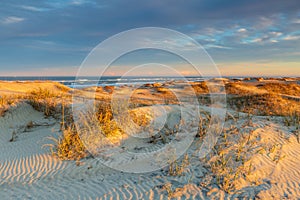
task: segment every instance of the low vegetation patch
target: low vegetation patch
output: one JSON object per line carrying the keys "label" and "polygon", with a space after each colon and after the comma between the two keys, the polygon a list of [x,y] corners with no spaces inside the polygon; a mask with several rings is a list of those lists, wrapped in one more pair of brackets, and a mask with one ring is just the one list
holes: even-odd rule
{"label": "low vegetation patch", "polygon": [[190,165],[188,153],[187,155],[186,153],[180,161],[176,160],[169,165],[168,174],[168,175],[173,176],[180,176],[184,174],[185,170],[187,170],[188,166]]}
{"label": "low vegetation patch", "polygon": [[[100,102],[95,107],[95,112],[91,109],[86,113],[82,113],[79,117],[78,121],[74,122],[70,113],[70,108],[63,109],[64,116],[62,119],[62,136],[58,138],[60,139],[50,138],[55,143],[49,145],[52,153],[61,159],[66,160],[77,160],[90,155],[85,147],[87,144],[92,154],[97,153],[99,147],[111,144],[118,144],[122,138],[124,132],[121,127],[124,125],[129,126],[129,118],[138,126],[144,126],[149,123],[148,118],[142,115],[132,113],[125,109],[127,105],[116,101],[113,107],[109,102]],[[120,117],[113,116],[115,115],[120,116]]]}
{"label": "low vegetation patch", "polygon": [[256,94],[254,95],[244,95],[232,96],[227,99],[228,106],[233,109],[235,109],[239,111],[256,115],[269,115],[284,116],[288,116],[292,114],[290,113],[298,113],[295,115],[300,115],[300,107],[299,102],[292,100],[285,99],[282,97],[276,94]]}
{"label": "low vegetation patch", "polygon": [[58,139],[52,138],[54,137],[48,138],[53,141],[54,141],[54,144],[49,144],[46,146],[49,146],[52,153],[52,155],[54,155],[63,160],[79,160],[83,158],[88,156],[89,154],[81,140],[77,132],[75,127],[74,126],[66,129],[62,131],[62,137],[61,135]]}
{"label": "low vegetation patch", "polygon": [[245,129],[241,133],[239,128],[233,126],[224,130],[218,140],[218,142],[211,153],[206,157],[206,161],[207,161],[212,172],[215,176],[215,181],[225,192],[230,193],[238,187],[238,179],[246,179],[251,174],[252,170],[252,164],[250,160],[254,153],[257,147],[257,140],[256,136],[252,134],[250,130]]}
{"label": "low vegetation patch", "polygon": [[209,93],[209,90],[206,83],[205,82],[201,82],[196,84],[191,85],[197,95],[198,94]]}
{"label": "low vegetation patch", "polygon": [[118,136],[121,131],[117,123],[114,119],[113,112],[111,105],[112,104],[106,103],[99,103],[96,107],[97,112],[95,114],[100,127],[103,133],[106,137],[113,137],[117,134]]}
{"label": "low vegetation patch", "polygon": [[258,88],[267,90],[268,92],[272,93],[283,94],[295,96],[299,96],[300,98],[300,85],[293,83],[267,83],[265,84],[256,86],[258,87]]}
{"label": "low vegetation patch", "polygon": [[56,118],[59,118],[60,116],[62,107],[64,103],[63,101],[66,99],[66,95],[63,93],[56,93],[46,89],[39,88],[39,89],[31,91],[27,94],[27,98],[29,102],[30,105],[35,109],[39,111],[44,113],[47,116],[52,116]]}
{"label": "low vegetation patch", "polygon": [[10,106],[16,104],[21,101],[24,97],[21,95],[1,95],[0,98],[0,118],[2,115],[3,117],[5,113],[9,108]]}

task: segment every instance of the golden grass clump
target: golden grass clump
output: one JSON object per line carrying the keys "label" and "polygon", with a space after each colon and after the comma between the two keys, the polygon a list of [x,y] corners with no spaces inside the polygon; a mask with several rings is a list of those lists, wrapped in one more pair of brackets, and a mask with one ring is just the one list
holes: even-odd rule
{"label": "golden grass clump", "polygon": [[53,98],[58,96],[57,94],[50,91],[51,90],[45,89],[39,88],[39,89],[31,91],[30,93],[31,97],[34,97],[38,99],[42,99]]}
{"label": "golden grass clump", "polygon": [[18,95],[14,94],[15,95],[1,95],[0,98],[0,117],[4,115],[7,110],[8,110],[10,106],[15,104],[22,100],[24,97],[22,95]]}
{"label": "golden grass clump", "polygon": [[49,147],[52,154],[56,156],[62,160],[79,160],[83,158],[88,156],[89,154],[83,143],[80,138],[73,120],[70,107],[67,103],[68,99],[64,92],[60,93],[56,92],[56,93],[46,89],[39,88],[28,93],[27,98],[32,107],[37,110],[44,113],[47,116],[51,116],[57,119],[61,119],[61,129],[62,135],[57,138],[53,137],[47,138],[55,142],[50,144],[44,145]]}
{"label": "golden grass clump", "polygon": [[199,82],[201,83],[193,84],[192,87],[194,90],[196,94],[210,93],[209,92],[209,90],[207,84],[204,82]]}
{"label": "golden grass clump", "polygon": [[28,93],[28,98],[30,105],[32,105],[33,108],[41,112],[42,112],[47,116],[54,116],[54,118],[56,114],[60,114],[61,108],[60,110],[59,104],[60,106],[62,99],[63,101],[63,93],[56,93],[49,91],[51,90],[45,89],[40,88],[36,90],[34,90]]}
{"label": "golden grass clump", "polygon": [[114,144],[119,142],[122,137],[122,132],[117,123],[113,117],[113,112],[111,107],[109,103],[103,102],[97,105],[94,113],[91,109],[86,113],[81,113],[77,122],[69,119],[70,117],[68,113],[68,108],[62,110],[66,116],[62,118],[62,135],[58,139],[50,138],[55,144],[48,145],[53,155],[55,155],[59,158],[63,160],[79,160],[86,157],[90,155],[86,149],[85,145],[89,145],[89,150],[93,153],[97,153],[97,148],[99,148],[99,145]]}
{"label": "golden grass clump", "polygon": [[52,155],[54,155],[63,160],[79,160],[83,158],[88,156],[89,154],[81,140],[77,132],[75,127],[74,126],[66,129],[62,131],[62,137],[61,135],[58,139],[52,138],[48,138],[55,142],[55,144],[50,144],[46,145],[49,146],[52,153]]}
{"label": "golden grass clump", "polygon": [[0,106],[3,106],[8,104],[9,97],[8,99],[6,95],[2,95],[4,96],[0,96]]}
{"label": "golden grass clump", "polygon": [[0,98],[0,107],[3,106],[11,105],[18,102],[22,99],[25,98],[21,95],[1,95]]}
{"label": "golden grass clump", "polygon": [[130,114],[130,116],[134,123],[138,125],[139,126],[145,127],[149,125],[151,121],[151,118],[146,115],[147,114],[134,112],[131,111]]}
{"label": "golden grass clump", "polygon": [[99,103],[97,106],[96,119],[97,117],[98,122],[103,134],[107,137],[113,136],[111,137],[113,137],[117,134],[118,136],[121,131],[117,123],[113,118],[113,111],[110,104],[108,103]]}

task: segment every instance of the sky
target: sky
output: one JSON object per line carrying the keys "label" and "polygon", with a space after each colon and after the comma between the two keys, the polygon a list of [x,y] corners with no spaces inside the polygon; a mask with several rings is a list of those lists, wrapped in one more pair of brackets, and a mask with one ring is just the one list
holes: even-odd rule
{"label": "sky", "polygon": [[[71,76],[76,75],[79,68],[91,50],[104,40],[121,32],[140,27],[159,27],[171,29],[187,35],[202,45],[218,68],[221,74],[225,76],[300,76],[300,4],[299,0],[209,0],[192,0],[188,1],[180,0],[150,0],[63,0],[2,0],[0,4],[0,76]],[[129,53],[127,59],[123,57],[115,61],[108,75],[118,75],[128,67],[143,63],[160,62],[174,66],[184,75],[196,75],[187,63],[166,52],[156,51],[142,51]],[[150,73],[157,71],[154,67],[146,65]],[[96,75],[94,71],[87,71],[86,75]]]}

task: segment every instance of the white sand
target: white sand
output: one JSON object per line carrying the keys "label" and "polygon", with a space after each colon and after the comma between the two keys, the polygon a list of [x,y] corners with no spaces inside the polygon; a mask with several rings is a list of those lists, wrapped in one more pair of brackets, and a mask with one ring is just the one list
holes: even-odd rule
{"label": "white sand", "polygon": [[46,122],[50,124],[54,121],[50,119],[45,119],[43,115],[35,110],[27,104],[23,104],[13,108],[4,117],[0,119],[1,135],[0,174],[0,193],[1,199],[27,199],[31,198],[36,199],[68,199],[72,198],[79,199],[87,198],[114,199],[154,199],[166,197],[166,193],[161,187],[165,182],[165,177],[156,173],[139,175],[123,173],[113,170],[103,165],[96,159],[83,160],[80,166],[76,166],[75,162],[60,161],[49,155],[47,151],[41,147],[49,142],[44,137],[55,135],[59,128],[58,124],[51,126],[34,128],[33,132],[20,133],[15,142],[9,142],[13,130],[24,126],[31,121],[37,122],[41,124]]}
{"label": "white sand", "polygon": [[[215,184],[210,184],[213,175],[193,153],[199,141],[195,141],[188,151],[190,164],[185,170],[182,176],[168,176],[165,170],[139,174],[125,173],[106,167],[98,159],[84,159],[78,163],[74,161],[61,161],[50,155],[48,150],[42,146],[51,142],[47,137],[52,136],[57,137],[59,133],[59,123],[51,118],[45,118],[43,114],[34,110],[30,105],[23,103],[9,109],[5,116],[0,118],[0,199],[167,199],[171,197],[179,199],[251,199],[255,198],[266,199],[298,199],[300,195],[300,145],[292,132],[294,128],[284,126],[281,118],[253,116],[252,124],[249,128],[252,132],[253,137],[257,137],[257,148],[264,146],[270,147],[277,146],[272,153],[253,153],[251,160],[253,164],[253,170],[246,181],[240,178],[237,190],[230,194],[226,193]],[[247,114],[240,114],[241,118],[237,122],[238,127],[245,123]],[[30,122],[39,125],[24,132],[25,127]],[[172,124],[178,115],[173,113],[168,122]],[[15,141],[9,142],[14,131],[18,134]],[[133,140],[126,144],[132,147],[139,145]],[[273,161],[276,156],[282,157],[277,163]],[[145,143],[146,148],[151,149],[151,145]],[[208,106],[201,109],[209,111]],[[229,120],[226,125],[231,126]],[[149,107],[142,110],[146,112]],[[168,194],[167,190],[172,191]]]}

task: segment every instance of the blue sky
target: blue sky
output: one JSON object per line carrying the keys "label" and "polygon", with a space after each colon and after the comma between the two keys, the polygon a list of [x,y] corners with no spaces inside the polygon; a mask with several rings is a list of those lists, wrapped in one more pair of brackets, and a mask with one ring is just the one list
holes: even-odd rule
{"label": "blue sky", "polygon": [[[148,26],[170,28],[188,35],[203,45],[221,71],[222,75],[258,75],[300,76],[300,0],[255,0],[251,1],[241,0],[194,0],[188,1],[178,0],[174,1],[168,0],[161,1],[157,0],[148,1],[140,0],[112,0],[108,1],[84,0],[66,0],[62,1],[54,0],[5,0],[0,2],[0,76],[33,75],[37,76],[58,75],[74,75],[84,59],[92,49],[102,41],[115,34],[129,29]],[[135,59],[149,61],[149,54],[155,55],[158,60],[167,60],[171,63],[181,65],[181,70],[186,71],[183,63],[166,54],[148,51],[125,59],[121,59],[114,64],[120,67],[127,65],[134,65]],[[90,75],[95,75],[91,71]]]}

